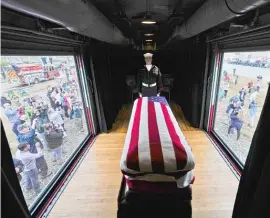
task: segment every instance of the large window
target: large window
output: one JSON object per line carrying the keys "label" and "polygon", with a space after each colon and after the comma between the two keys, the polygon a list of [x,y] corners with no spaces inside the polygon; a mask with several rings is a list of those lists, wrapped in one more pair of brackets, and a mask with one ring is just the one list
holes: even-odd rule
{"label": "large window", "polygon": [[239,52],[237,53],[224,53],[219,78],[219,87],[217,87],[216,113],[214,123],[214,131],[221,139],[241,163],[244,164],[249,150],[250,146],[261,112],[265,99],[270,79],[270,52]]}
{"label": "large window", "polygon": [[50,185],[59,173],[76,151],[89,135],[88,127],[84,109],[85,98],[83,98],[80,87],[81,78],[77,72],[74,56],[1,56],[1,117],[13,158],[14,165],[23,193],[26,202],[29,208],[38,200]]}

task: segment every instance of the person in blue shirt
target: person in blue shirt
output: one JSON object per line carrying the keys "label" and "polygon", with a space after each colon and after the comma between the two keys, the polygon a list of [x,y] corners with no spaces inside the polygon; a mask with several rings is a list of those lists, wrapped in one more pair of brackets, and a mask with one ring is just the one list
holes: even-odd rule
{"label": "person in blue shirt", "polygon": [[229,125],[228,131],[228,135],[230,135],[231,131],[231,130],[236,129],[237,133],[237,140],[239,140],[240,136],[240,132],[243,125],[243,121],[239,119],[239,115],[242,111],[241,102],[240,102],[238,97],[233,97],[231,102],[227,107],[227,108],[226,112],[229,117],[230,120]]}
{"label": "person in blue shirt", "polygon": [[249,126],[252,127],[254,126],[254,121],[257,110],[257,104],[254,99],[252,99],[249,105],[249,112],[250,122]]}

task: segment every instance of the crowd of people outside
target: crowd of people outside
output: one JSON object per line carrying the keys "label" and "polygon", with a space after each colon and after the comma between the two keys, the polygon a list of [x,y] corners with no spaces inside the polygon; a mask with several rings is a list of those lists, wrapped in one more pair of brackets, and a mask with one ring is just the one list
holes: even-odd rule
{"label": "crowd of people outside", "polygon": [[[256,96],[260,92],[260,88],[262,79],[262,75],[258,75],[256,81],[249,81],[246,87],[244,86],[240,89],[237,95],[235,95],[229,99],[227,107],[225,112],[228,118],[228,128],[227,135],[237,133],[237,140],[239,140],[241,134],[241,130],[246,120],[243,119],[243,115],[244,107],[247,103],[248,107],[248,112],[249,120],[247,124],[250,127],[254,127],[254,122],[257,111],[258,104]],[[231,86],[236,86],[238,83],[239,77],[236,73],[236,69],[233,69],[232,76],[231,78],[227,71],[223,71],[223,73],[221,77],[219,93],[219,101],[223,101],[228,98],[228,94],[230,91]],[[249,97],[247,101],[247,96]]]}
{"label": "crowd of people outside", "polygon": [[65,120],[74,120],[73,131],[84,132],[83,117],[83,105],[78,85],[76,80],[66,80],[55,86],[48,86],[46,95],[43,96],[39,95],[28,94],[26,90],[20,87],[19,91],[10,90],[6,93],[2,93],[1,100],[1,106],[6,117],[12,128],[12,130],[16,137],[17,143],[17,150],[13,155],[13,159],[14,165],[19,181],[23,181],[24,188],[28,191],[34,190],[37,195],[41,191],[39,178],[44,179],[52,174],[46,161],[44,150],[48,151],[52,157],[55,164],[62,165],[64,161],[61,155],[66,152],[63,143],[64,138],[68,136],[65,124]]}

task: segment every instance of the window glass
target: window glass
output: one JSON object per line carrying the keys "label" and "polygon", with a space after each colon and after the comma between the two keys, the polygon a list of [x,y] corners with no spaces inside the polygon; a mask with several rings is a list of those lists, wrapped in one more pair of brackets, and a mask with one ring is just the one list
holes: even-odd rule
{"label": "window glass", "polygon": [[270,79],[270,51],[266,52],[249,52],[227,53],[224,54],[222,62],[222,67],[220,75],[216,108],[216,114],[214,124],[214,130],[227,146],[232,151],[242,164],[244,164],[249,150],[250,146],[261,112],[265,99]]}
{"label": "window glass", "polygon": [[13,158],[14,166],[27,204],[29,209],[51,182],[75,151],[79,147],[89,134],[84,108],[84,104],[76,69],[74,56],[1,56],[1,117]]}

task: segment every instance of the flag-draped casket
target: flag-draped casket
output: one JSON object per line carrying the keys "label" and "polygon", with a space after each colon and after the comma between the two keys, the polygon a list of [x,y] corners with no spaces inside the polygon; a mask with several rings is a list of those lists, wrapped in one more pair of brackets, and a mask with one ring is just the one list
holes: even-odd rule
{"label": "flag-draped casket", "polygon": [[154,97],[148,97],[138,98],[134,103],[130,120],[124,146],[120,164],[121,170],[125,177],[127,184],[131,189],[145,191],[149,191],[172,190],[189,186],[194,180],[193,170],[195,165],[195,161],[191,149],[186,140],[165,98],[156,96]]}

